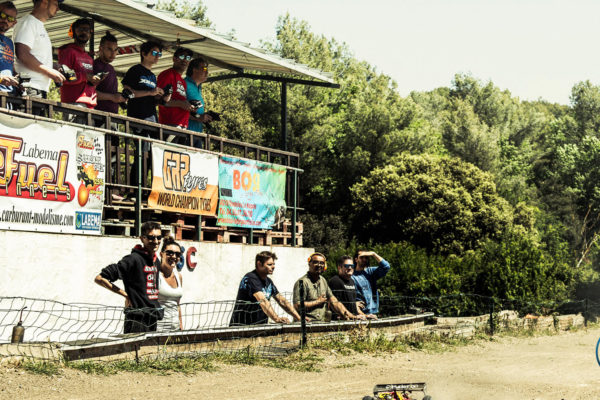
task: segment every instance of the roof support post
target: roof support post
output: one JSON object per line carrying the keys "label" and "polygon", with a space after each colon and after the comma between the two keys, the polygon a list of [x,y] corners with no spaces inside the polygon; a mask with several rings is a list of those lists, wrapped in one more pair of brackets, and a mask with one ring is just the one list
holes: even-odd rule
{"label": "roof support post", "polygon": [[93,19],[89,19],[91,25],[90,30],[89,49],[88,53],[92,59],[93,61],[94,59],[95,51],[94,53],[95,43],[94,25],[94,21]]}
{"label": "roof support post", "polygon": [[283,81],[281,85],[281,137],[282,149],[286,152],[288,149],[288,138],[287,125],[288,121],[287,104],[287,82]]}

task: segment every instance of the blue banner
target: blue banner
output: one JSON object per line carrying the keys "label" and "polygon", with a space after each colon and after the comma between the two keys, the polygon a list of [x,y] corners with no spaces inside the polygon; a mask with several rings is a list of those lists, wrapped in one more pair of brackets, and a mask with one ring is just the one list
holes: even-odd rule
{"label": "blue banner", "polygon": [[219,190],[218,225],[260,229],[269,229],[277,222],[284,217],[286,208],[285,199],[286,170],[283,166],[267,163],[222,156],[219,160]]}

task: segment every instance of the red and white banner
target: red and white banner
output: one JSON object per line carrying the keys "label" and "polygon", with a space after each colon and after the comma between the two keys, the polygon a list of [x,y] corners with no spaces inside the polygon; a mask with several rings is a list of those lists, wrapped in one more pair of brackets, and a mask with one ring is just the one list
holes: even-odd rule
{"label": "red and white banner", "polygon": [[104,135],[100,132],[55,123],[34,121],[30,119],[17,118],[0,113],[0,229],[87,234],[100,234],[104,198],[105,160]]}

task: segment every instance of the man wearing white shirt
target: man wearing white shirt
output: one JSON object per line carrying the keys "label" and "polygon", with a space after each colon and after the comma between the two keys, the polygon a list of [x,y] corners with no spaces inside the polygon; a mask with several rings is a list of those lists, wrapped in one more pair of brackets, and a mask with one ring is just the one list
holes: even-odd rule
{"label": "man wearing white shirt", "polygon": [[17,24],[13,35],[17,59],[15,63],[15,70],[22,76],[32,78],[26,87],[27,95],[34,97],[47,98],[51,79],[60,85],[66,78],[58,71],[53,69],[52,46],[49,36],[43,24],[56,15],[60,4],[64,0],[33,0],[34,6],[32,12]]}

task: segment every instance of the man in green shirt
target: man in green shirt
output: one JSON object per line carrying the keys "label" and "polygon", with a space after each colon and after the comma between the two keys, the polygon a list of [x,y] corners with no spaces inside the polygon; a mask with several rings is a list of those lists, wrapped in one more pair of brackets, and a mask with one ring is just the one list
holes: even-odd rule
{"label": "man in green shirt", "polygon": [[346,309],[342,303],[334,296],[325,279],[321,276],[326,266],[326,259],[324,255],[320,253],[313,253],[308,260],[308,273],[301,278],[295,283],[293,291],[293,303],[295,308],[300,312],[300,284],[304,284],[304,300],[306,312],[306,317],[313,321],[323,321],[326,313],[328,304],[339,315],[345,319],[356,319],[357,317]]}

